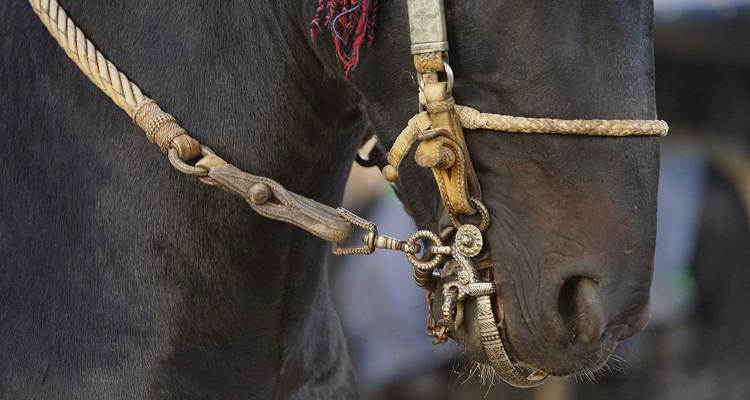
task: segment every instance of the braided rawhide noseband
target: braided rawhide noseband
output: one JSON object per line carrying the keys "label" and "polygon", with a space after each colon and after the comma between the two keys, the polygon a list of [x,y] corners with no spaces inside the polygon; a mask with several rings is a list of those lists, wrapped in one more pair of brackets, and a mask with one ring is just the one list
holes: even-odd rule
{"label": "braided rawhide noseband", "polygon": [[[441,318],[430,317],[427,329],[435,344],[444,342],[446,332],[459,328],[463,319],[463,301],[470,297],[476,298],[478,321],[486,358],[498,374],[513,386],[528,387],[539,385],[547,378],[546,374],[535,372],[528,376],[522,375],[508,357],[495,322],[490,296],[496,293],[495,283],[491,281],[491,263],[473,259],[481,253],[483,245],[482,234],[489,226],[489,213],[481,201],[480,189],[467,150],[462,128],[528,133],[545,133],[602,136],[666,135],[668,128],[664,121],[618,120],[568,120],[516,117],[482,113],[469,107],[456,105],[451,93],[453,76],[449,66],[443,59],[448,49],[442,0],[408,0],[412,48],[420,82],[420,103],[426,110],[413,117],[394,143],[382,172],[387,181],[397,181],[399,166],[415,142],[420,142],[415,154],[417,164],[433,170],[445,206],[455,226],[452,234],[440,236],[428,231],[417,231],[406,242],[379,234],[374,223],[363,219],[342,208],[335,209],[288,191],[274,180],[245,173],[223,160],[188,134],[177,123],[98,51],[55,0],[29,0],[34,10],[50,33],[80,69],[145,131],[149,140],[159,146],[178,170],[244,198],[254,210],[265,217],[293,224],[331,243],[335,255],[370,254],[377,248],[402,251],[414,268],[414,281],[428,291],[428,304],[438,284],[433,271],[442,266],[441,275],[455,278],[443,285],[444,301]],[[338,22],[328,18],[323,24],[355,38],[354,46],[357,51],[365,39],[372,44],[376,0],[358,0],[360,16],[366,19],[356,28],[348,18],[342,27],[333,26]],[[366,229],[362,247],[341,248],[340,244],[350,239],[354,226]],[[478,213],[481,218],[479,225],[461,224],[458,215]],[[356,64],[358,53],[351,57],[342,57],[348,71]],[[320,27],[325,8],[319,8],[315,19]],[[184,162],[199,156],[203,156],[193,167]],[[438,72],[446,72],[448,82],[439,81]],[[416,256],[423,248],[426,255],[421,259]],[[451,238],[454,243],[444,245]]]}

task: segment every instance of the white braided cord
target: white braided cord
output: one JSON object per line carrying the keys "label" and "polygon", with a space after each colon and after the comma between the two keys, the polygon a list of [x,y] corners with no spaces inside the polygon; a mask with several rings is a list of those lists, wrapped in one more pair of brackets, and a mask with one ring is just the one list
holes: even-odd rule
{"label": "white braided cord", "polygon": [[609,120],[595,119],[591,120],[581,119],[567,120],[563,119],[518,117],[506,115],[483,113],[471,107],[456,105],[455,110],[462,126],[467,129],[483,129],[508,132],[527,133],[535,133],[621,137],[628,136],[666,136],[669,128],[666,122],[661,120]]}
{"label": "white braided cord", "polygon": [[105,58],[85,36],[56,0],[29,0],[32,7],[44,25],[74,63],[85,73],[87,77],[132,118],[136,107],[139,103],[147,98],[138,87],[128,79],[126,75],[118,70],[111,61]]}

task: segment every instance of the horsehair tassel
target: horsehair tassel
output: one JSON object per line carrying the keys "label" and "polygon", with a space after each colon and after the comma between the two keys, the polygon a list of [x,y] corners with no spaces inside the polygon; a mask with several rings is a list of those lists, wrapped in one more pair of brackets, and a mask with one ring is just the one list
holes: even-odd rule
{"label": "horsehair tassel", "polygon": [[137,85],[132,82],[96,49],[56,0],[29,0],[32,7],[44,25],[69,57],[87,77],[133,119],[146,133],[149,140],[157,145],[166,153],[172,146],[176,149],[180,158],[184,161],[200,154],[200,144],[180,127],[172,116],[162,111],[153,100],[145,96]]}
{"label": "horsehair tassel", "polygon": [[357,65],[362,44],[366,42],[367,47],[372,46],[375,36],[375,31],[377,12],[377,0],[319,0],[315,17],[311,23],[311,37],[314,43],[318,29],[322,31],[329,30],[333,37],[338,57],[344,65],[346,76]]}

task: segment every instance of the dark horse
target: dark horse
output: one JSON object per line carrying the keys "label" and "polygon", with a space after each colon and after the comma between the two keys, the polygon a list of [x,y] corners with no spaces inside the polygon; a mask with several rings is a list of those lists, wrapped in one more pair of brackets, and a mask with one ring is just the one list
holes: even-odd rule
{"label": "dark horse", "polygon": [[[128,399],[353,398],[356,390],[349,357],[330,298],[324,261],[330,245],[295,227],[255,216],[242,200],[177,173],[131,121],[67,59],[24,0],[11,0],[0,3],[0,144],[4,158],[0,180],[0,399]],[[368,125],[388,145],[416,110],[416,83],[410,54],[406,2],[381,2],[376,44],[363,52],[359,63],[346,80],[329,37],[310,38],[310,24],[318,1],[66,1],[62,4],[99,49],[194,136],[245,171],[275,179],[293,191],[333,206],[340,203],[353,156]],[[659,149],[656,138],[594,138],[467,131],[468,144],[492,217],[488,239],[505,306],[504,341],[517,361],[557,376],[601,367],[617,342],[634,335],[646,325],[654,243]],[[457,78],[454,93],[459,102],[488,112],[537,117],[654,119],[651,1],[611,1],[446,0],[451,62]],[[402,171],[408,201],[419,227],[436,229],[443,209],[431,174],[409,161]],[[455,335],[470,350],[476,345],[471,332]]]}

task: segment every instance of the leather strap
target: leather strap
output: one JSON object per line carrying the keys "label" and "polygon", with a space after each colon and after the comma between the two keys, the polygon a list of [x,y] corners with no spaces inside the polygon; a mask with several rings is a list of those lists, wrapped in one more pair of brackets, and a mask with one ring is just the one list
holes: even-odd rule
{"label": "leather strap", "polygon": [[[474,214],[476,210],[470,200],[470,195],[481,198],[479,184],[471,162],[460,123],[455,114],[453,107],[428,109],[434,137],[420,136],[422,140],[415,154],[415,160],[420,166],[431,168],[437,182],[446,209],[452,214]],[[423,91],[427,104],[442,103],[446,102],[446,82],[427,82]]]}

